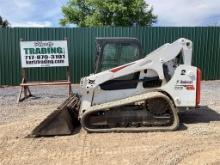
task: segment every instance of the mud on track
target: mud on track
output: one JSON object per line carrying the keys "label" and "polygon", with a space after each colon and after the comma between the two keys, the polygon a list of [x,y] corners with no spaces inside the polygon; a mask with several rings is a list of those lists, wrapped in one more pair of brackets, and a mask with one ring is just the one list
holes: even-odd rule
{"label": "mud on track", "polygon": [[[34,94],[40,98],[30,99],[18,105],[15,103],[19,88],[13,87],[0,88],[0,164],[79,164],[83,165],[90,164],[144,164],[220,164],[220,81],[207,81],[202,83],[202,107],[198,110],[192,110],[180,113],[180,119],[182,123],[179,130],[174,132],[159,132],[137,133],[121,133],[89,134],[82,130],[77,134],[69,136],[44,138],[25,138],[37,124],[55,109],[67,96],[67,89],[64,87],[45,87],[31,88]],[[77,86],[73,86],[74,91],[78,90]]]}

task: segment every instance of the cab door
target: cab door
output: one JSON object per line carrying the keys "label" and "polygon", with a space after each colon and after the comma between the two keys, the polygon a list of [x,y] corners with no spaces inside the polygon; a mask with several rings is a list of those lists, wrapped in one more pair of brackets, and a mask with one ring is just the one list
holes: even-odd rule
{"label": "cab door", "polygon": [[[125,39],[119,38],[114,39],[110,38],[112,39],[101,39],[97,40],[97,47],[98,51],[97,64],[96,62],[97,67],[96,71],[99,72],[111,69],[121,65],[135,61],[139,59],[143,58],[143,52],[141,47],[140,44],[137,39],[129,38],[123,38]],[[116,90],[125,89],[136,88],[138,83],[139,76],[140,72],[138,72],[127,75],[111,80],[108,81],[100,85],[101,89],[104,90]]]}

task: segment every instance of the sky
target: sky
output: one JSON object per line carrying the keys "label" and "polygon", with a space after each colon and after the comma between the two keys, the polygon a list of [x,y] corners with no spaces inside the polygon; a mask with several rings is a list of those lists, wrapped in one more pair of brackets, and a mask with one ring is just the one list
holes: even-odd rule
{"label": "sky", "polygon": [[220,0],[146,0],[147,3],[153,6],[154,12],[158,17],[158,20],[157,25],[160,26],[216,26],[220,26]]}
{"label": "sky", "polygon": [[61,6],[65,5],[67,1],[68,0],[0,0],[0,16],[1,16],[9,21],[12,27],[56,27],[61,25],[59,25],[59,21],[63,16],[61,10]]}
{"label": "sky", "polygon": [[[153,13],[158,16],[158,22],[153,26],[220,26],[220,0],[144,0],[154,8]],[[63,16],[61,10],[61,6],[66,4],[67,0],[0,0],[0,16],[1,16],[9,21],[12,27],[59,27],[59,21]]]}

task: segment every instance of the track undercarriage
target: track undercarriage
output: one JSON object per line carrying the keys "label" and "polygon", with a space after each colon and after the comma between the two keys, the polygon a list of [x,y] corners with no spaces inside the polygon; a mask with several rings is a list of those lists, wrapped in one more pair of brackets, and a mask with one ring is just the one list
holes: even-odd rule
{"label": "track undercarriage", "polygon": [[[87,117],[86,122],[86,126],[89,128],[93,129],[122,128],[127,128],[132,127],[136,128],[141,127],[165,126],[166,126],[170,125],[173,121],[173,117],[172,112],[169,108],[164,102],[163,105],[165,107],[158,107],[157,112],[154,113],[153,109],[149,109],[150,107],[143,103],[141,104],[143,105],[129,105],[110,109],[106,110],[101,110],[97,112],[92,113]],[[149,102],[153,101],[152,102],[151,104],[155,104],[153,100],[149,100]],[[161,103],[162,101],[163,100],[159,101]],[[164,108],[165,109],[160,109],[160,108]]]}
{"label": "track undercarriage", "polygon": [[159,92],[154,92],[152,93],[144,94],[127,98],[126,99],[118,100],[114,102],[96,106],[94,109],[84,113],[81,119],[81,123],[84,128],[85,129],[90,132],[114,132],[112,131],[121,132],[128,132],[151,131],[167,131],[174,130],[179,126],[179,121],[176,108],[173,105],[169,98],[163,94]]}

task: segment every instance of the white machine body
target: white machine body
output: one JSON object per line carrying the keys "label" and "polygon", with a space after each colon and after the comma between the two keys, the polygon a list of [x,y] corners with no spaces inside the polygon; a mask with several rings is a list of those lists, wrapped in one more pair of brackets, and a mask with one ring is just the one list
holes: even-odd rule
{"label": "white machine body", "polygon": [[[192,52],[192,43],[189,39],[180,38],[174,42],[165,44],[160,47],[154,51],[147,55],[142,59],[129,63],[95,74],[91,74],[90,76],[82,78],[80,84],[81,90],[81,104],[79,118],[84,110],[88,110],[90,107],[104,103],[110,102],[137,95],[151,92],[158,91],[165,93],[172,99],[174,104],[177,108],[181,107],[182,108],[194,107],[198,105],[199,99],[198,83],[200,76],[197,67],[191,66]],[[127,75],[133,74],[139,72],[137,86],[131,89],[107,90],[101,88],[101,84]],[[144,87],[144,83],[145,79],[156,78],[154,77],[158,77],[157,81],[162,83],[158,86],[148,87]],[[181,58],[182,63],[176,61]]]}

